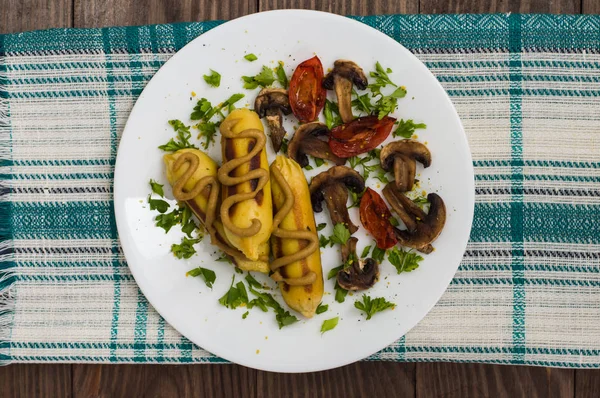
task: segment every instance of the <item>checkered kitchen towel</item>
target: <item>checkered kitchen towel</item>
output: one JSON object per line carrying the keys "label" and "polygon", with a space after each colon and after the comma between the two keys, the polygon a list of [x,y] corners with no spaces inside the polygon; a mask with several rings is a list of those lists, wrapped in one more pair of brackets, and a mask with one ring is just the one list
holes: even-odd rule
{"label": "checkered kitchen towel", "polygon": [[[463,121],[473,154],[476,182],[475,218],[471,238],[461,266],[445,295],[426,318],[406,336],[370,359],[406,361],[464,361],[578,367],[600,367],[600,16],[499,15],[381,16],[357,18],[404,44],[430,68],[448,91]],[[150,307],[133,280],[119,246],[112,205],[113,171],[119,135],[137,96],[154,73],[176,50],[220,22],[82,30],[55,30],[0,36],[0,305],[0,362],[222,362],[180,336]]]}

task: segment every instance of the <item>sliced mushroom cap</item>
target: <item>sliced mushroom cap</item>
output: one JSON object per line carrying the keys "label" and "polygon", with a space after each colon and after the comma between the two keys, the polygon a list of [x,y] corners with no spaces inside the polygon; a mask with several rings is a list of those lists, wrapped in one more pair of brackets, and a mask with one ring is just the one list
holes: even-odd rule
{"label": "sliced mushroom cap", "polygon": [[326,75],[323,81],[323,87],[330,90],[335,89],[340,115],[344,123],[348,123],[354,119],[352,111],[351,98],[353,84],[362,90],[366,89],[368,85],[368,80],[363,70],[355,62],[348,60],[339,60],[335,61],[333,70]]}
{"label": "sliced mushroom cap", "polygon": [[415,249],[427,254],[433,251],[432,243],[440,234],[445,224],[446,218],[446,210],[445,205],[440,196],[434,193],[430,193],[427,197],[430,204],[429,212],[426,213],[407,197],[391,182],[384,188],[383,192],[391,207],[400,217],[408,228],[404,230],[395,229],[395,233],[401,245]]}
{"label": "sliced mushroom cap", "polygon": [[369,289],[376,283],[379,277],[379,266],[377,262],[371,258],[363,259],[359,260],[356,254],[356,248],[357,238],[351,237],[346,244],[342,246],[342,258],[345,264],[351,265],[339,271],[337,275],[337,281],[340,287],[346,290],[352,290],[352,291]]}
{"label": "sliced mushroom cap", "polygon": [[380,153],[380,159],[383,170],[389,171],[393,169],[396,183],[398,189],[403,192],[412,190],[414,183],[416,171],[416,161],[422,163],[425,168],[429,167],[431,163],[431,153],[425,145],[417,141],[411,140],[403,140],[390,143],[383,148]]}
{"label": "sliced mushroom cap", "polygon": [[309,163],[307,155],[322,159],[328,160],[337,165],[341,165],[345,163],[345,159],[340,158],[333,154],[327,142],[319,137],[329,137],[330,131],[325,124],[318,122],[312,122],[300,126],[295,133],[288,145],[288,156],[295,161],[302,167],[306,167]]}
{"label": "sliced mushroom cap", "polygon": [[291,113],[291,109],[287,91],[283,89],[271,88],[266,88],[261,90],[255,101],[254,109],[261,118],[266,117],[270,132],[272,144],[275,152],[279,151],[286,133],[283,127],[283,115],[287,115]]}
{"label": "sliced mushroom cap", "polygon": [[322,202],[325,200],[333,224],[344,223],[352,235],[359,228],[353,224],[349,216],[347,207],[348,193],[348,188],[358,193],[364,191],[365,185],[363,177],[357,171],[345,166],[335,166],[321,173],[314,177],[310,184],[310,191],[313,210],[318,213],[322,211]]}

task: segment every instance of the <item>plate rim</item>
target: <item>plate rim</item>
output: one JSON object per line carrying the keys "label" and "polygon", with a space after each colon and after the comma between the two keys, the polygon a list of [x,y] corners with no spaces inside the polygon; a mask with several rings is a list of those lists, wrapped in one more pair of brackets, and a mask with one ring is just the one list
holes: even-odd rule
{"label": "plate rim", "polygon": [[392,341],[377,345],[377,349],[366,356],[356,355],[334,365],[318,366],[295,365],[293,369],[289,367],[279,369],[275,367],[262,366],[263,362],[253,363],[246,361],[233,361],[218,353],[220,350],[209,342],[201,345],[196,343],[174,326],[170,319],[170,315],[159,312],[152,299],[147,295],[141,279],[136,276],[135,267],[131,267],[127,259],[129,250],[122,244],[120,231],[126,231],[124,216],[119,209],[119,203],[117,199],[120,195],[118,180],[124,162],[122,148],[123,138],[130,128],[131,117],[139,106],[140,101],[151,87],[156,83],[155,79],[165,73],[165,67],[182,57],[183,50],[198,40],[218,33],[219,30],[233,22],[263,18],[265,14],[270,15],[281,15],[292,16],[300,14],[309,15],[319,15],[323,17],[343,20],[360,29],[366,29],[372,31],[391,44],[398,46],[406,52],[408,57],[412,57],[426,75],[427,73],[442,92],[444,100],[452,109],[454,118],[463,133],[456,137],[466,149],[468,158],[461,160],[469,164],[468,170],[469,174],[465,179],[469,184],[468,206],[464,215],[468,218],[468,232],[465,242],[461,246],[465,252],[469,240],[474,218],[475,192],[474,169],[470,147],[464,127],[456,109],[447,92],[432,72],[409,50],[396,40],[384,33],[356,19],[341,15],[322,11],[299,9],[286,9],[264,11],[246,15],[227,21],[203,33],[191,40],[168,59],[150,79],[136,100],[128,116],[122,132],[117,150],[114,170],[113,191],[113,207],[118,236],[127,265],[138,287],[148,302],[165,321],[179,333],[194,344],[212,354],[227,361],[251,368],[265,371],[287,373],[301,373],[321,371],[338,368],[364,359],[379,352],[407,334],[425,318],[447,290],[460,265],[460,260],[454,272],[444,288],[415,324],[409,328],[406,332]]}

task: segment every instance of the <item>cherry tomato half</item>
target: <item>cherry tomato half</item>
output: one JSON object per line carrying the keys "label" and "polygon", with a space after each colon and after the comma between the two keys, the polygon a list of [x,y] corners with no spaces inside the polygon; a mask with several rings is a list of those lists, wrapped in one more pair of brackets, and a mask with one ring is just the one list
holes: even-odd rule
{"label": "cherry tomato half", "polygon": [[388,249],[394,246],[398,241],[395,235],[393,226],[389,220],[392,216],[387,206],[379,194],[368,187],[366,191],[363,195],[360,204],[360,219],[364,227],[372,234],[376,241],[377,247],[381,249]]}
{"label": "cherry tomato half", "polygon": [[335,127],[331,132],[329,143],[330,148],[335,155],[342,158],[349,158],[369,151],[375,148],[385,140],[389,135],[396,120],[397,119],[387,116],[380,120],[374,115],[355,119],[348,123]]}
{"label": "cherry tomato half", "polygon": [[324,75],[322,64],[319,58],[316,56],[301,63],[294,72],[289,87],[289,100],[291,108],[294,114],[300,122],[305,123],[311,122],[317,119],[319,114],[324,106],[326,95],[326,91],[322,86],[322,82]]}

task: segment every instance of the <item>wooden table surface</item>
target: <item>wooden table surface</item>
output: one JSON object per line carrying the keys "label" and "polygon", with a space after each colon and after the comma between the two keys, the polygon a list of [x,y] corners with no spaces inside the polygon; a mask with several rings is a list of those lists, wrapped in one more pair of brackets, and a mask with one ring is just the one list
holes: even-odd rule
{"label": "wooden table surface", "polygon": [[[600,370],[576,370],[533,367],[477,364],[371,362],[355,364],[326,372],[293,375],[262,372],[235,365],[98,365],[18,364],[0,368],[0,397],[69,397],[157,396],[180,397],[188,396],[217,397],[225,396],[246,397],[348,397],[372,395],[379,397],[501,397],[600,397]],[[302,8],[357,15],[401,13],[483,13],[506,12],[535,13],[600,13],[600,0],[287,0],[0,0],[0,33],[5,33],[57,27],[98,27],[116,25],[134,25],[233,18],[258,11],[285,8]]]}

